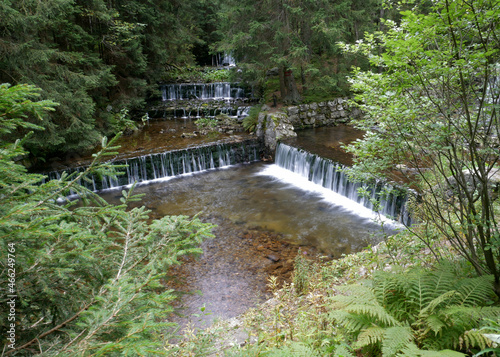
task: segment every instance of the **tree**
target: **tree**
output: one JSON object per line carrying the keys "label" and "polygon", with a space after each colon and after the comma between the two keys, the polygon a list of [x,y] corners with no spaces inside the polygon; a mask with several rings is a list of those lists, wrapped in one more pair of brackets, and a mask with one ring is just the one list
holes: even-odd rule
{"label": "tree", "polygon": [[[103,151],[95,155],[95,161],[85,172],[62,176],[60,180],[44,181],[44,176],[27,173],[25,168],[15,161],[27,153],[22,148],[24,139],[16,142],[2,141],[0,146],[0,264],[2,273],[0,279],[7,292],[3,297],[4,308],[0,310],[1,328],[3,332],[10,331],[3,351],[7,355],[65,355],[69,356],[89,354],[98,355],[120,354],[129,355],[168,355],[166,335],[168,327],[174,325],[168,321],[174,294],[161,283],[170,266],[178,263],[180,255],[200,253],[200,241],[211,236],[211,224],[201,223],[197,217],[169,216],[150,221],[145,207],[128,208],[128,203],[139,199],[131,190],[122,192],[121,206],[109,205],[97,195],[76,184],[92,171],[97,174],[112,173],[112,164],[100,163],[102,158],[112,154],[114,141],[103,140]],[[0,86],[0,135],[7,136],[21,128],[35,130],[41,127],[26,120],[41,122],[45,119],[44,111],[53,110],[55,103],[47,100],[37,101],[40,92],[35,87],[26,85],[11,86],[4,84]],[[70,192],[79,194],[81,200],[71,201],[66,198]]]}
{"label": "tree", "polygon": [[222,38],[217,47],[220,51],[232,52],[241,63],[264,73],[274,67],[278,68],[281,96],[286,103],[301,100],[295,78],[300,76],[302,89],[307,88],[309,91],[339,93],[346,89],[342,82],[350,56],[341,54],[337,41],[353,42],[361,37],[363,32],[374,27],[378,14],[378,1],[367,1],[345,0],[338,2],[301,0],[297,1],[287,0],[240,1],[226,0],[221,5],[219,33]]}
{"label": "tree", "polygon": [[60,104],[55,111],[51,112],[44,123],[45,131],[34,133],[24,144],[32,155],[42,158],[61,153],[87,151],[94,148],[104,136],[113,136],[119,129],[114,124],[113,117],[123,109],[132,111],[143,110],[147,97],[158,90],[158,82],[166,77],[168,70],[183,65],[194,65],[195,59],[192,53],[193,45],[200,42],[200,7],[212,5],[190,1],[169,0],[160,2],[151,0],[117,1],[48,0],[42,2],[33,0],[19,1],[6,0],[0,3],[0,83],[28,83],[41,88],[43,97],[53,99]]}
{"label": "tree", "polygon": [[498,219],[497,189],[498,151],[500,128],[498,120],[499,94],[498,78],[500,74],[500,2],[496,0],[439,0],[434,2],[433,11],[426,15],[405,11],[401,24],[387,21],[388,32],[366,36],[365,41],[353,46],[344,46],[350,52],[361,52],[369,56],[373,71],[356,70],[351,80],[356,102],[366,115],[356,125],[367,132],[364,138],[349,147],[356,156],[355,170],[371,176],[384,175],[396,180],[402,177],[418,192],[418,198],[412,201],[412,214],[419,222],[410,228],[432,248],[434,237],[445,237],[452,246],[472,264],[478,274],[493,274],[495,294],[500,295],[500,233]]}

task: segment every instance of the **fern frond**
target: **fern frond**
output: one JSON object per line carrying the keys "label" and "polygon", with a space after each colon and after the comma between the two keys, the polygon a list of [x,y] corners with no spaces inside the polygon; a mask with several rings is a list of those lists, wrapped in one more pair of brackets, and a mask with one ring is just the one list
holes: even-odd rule
{"label": "fern frond", "polygon": [[407,320],[408,316],[408,300],[406,297],[407,282],[405,278],[401,280],[402,274],[396,274],[388,272],[377,272],[374,276],[374,286],[373,290],[378,302],[391,314],[396,318],[400,320]]}
{"label": "fern frond", "polygon": [[462,305],[469,306],[474,306],[481,305],[488,301],[492,298],[493,290],[493,285],[492,287],[493,280],[493,276],[480,276],[480,277],[465,279],[460,282],[457,288],[457,290],[461,295],[457,303]]}
{"label": "fern frond", "polygon": [[410,343],[409,345],[405,347],[401,353],[396,356],[399,357],[466,357],[466,355],[462,353],[450,350],[433,351],[427,350],[422,350],[417,347],[414,343]]}
{"label": "fern frond", "polygon": [[451,350],[431,351],[426,351],[422,350],[420,356],[423,357],[465,357],[468,355],[455,351]]}
{"label": "fern frond", "polygon": [[421,351],[414,342],[410,342],[401,350],[402,351],[395,356],[399,357],[420,357],[421,355]]}
{"label": "fern frond", "polygon": [[448,302],[453,300],[458,294],[455,290],[451,290],[446,292],[435,298],[431,301],[422,309],[421,310],[418,316],[420,318],[424,318],[429,315],[433,313],[437,307]]}
{"label": "fern frond", "polygon": [[394,299],[393,298],[398,295],[398,292],[402,290],[402,288],[399,283],[398,278],[397,280],[398,275],[393,273],[382,271],[375,271],[373,278],[373,287],[374,293],[378,300],[380,304],[385,306],[392,303]]}
{"label": "fern frond", "polygon": [[429,287],[435,297],[439,296],[448,291],[453,290],[453,286],[456,281],[456,277],[450,264],[442,263],[437,270],[432,272],[429,277]]}
{"label": "fern frond", "polygon": [[347,346],[341,345],[335,349],[334,357],[356,357],[348,348]]}
{"label": "fern frond", "polygon": [[485,336],[480,331],[476,330],[469,330],[463,334],[460,338],[460,349],[468,349],[476,347],[482,350],[487,347],[491,347],[492,344],[490,339]]}
{"label": "fern frond", "polygon": [[366,286],[355,284],[357,285],[351,285],[341,286],[336,289],[343,294],[336,295],[328,299],[330,300],[332,308],[342,308],[349,305],[356,303],[364,303],[368,304],[372,303],[376,303],[376,298],[374,294],[373,289]]}
{"label": "fern frond", "polygon": [[330,312],[329,317],[334,320],[336,324],[337,324],[349,332],[357,334],[362,330],[370,326],[371,324],[371,320],[365,316],[361,315],[351,314],[345,311],[341,310],[337,310]]}
{"label": "fern frond", "polygon": [[398,326],[385,329],[384,338],[382,344],[382,353],[383,357],[389,357],[393,356],[401,350],[411,342],[413,341],[413,333],[410,327],[402,327]]}
{"label": "fern frond", "polygon": [[361,304],[354,304],[345,308],[345,310],[353,314],[364,315],[370,318],[373,324],[382,325],[382,327],[397,326],[401,326],[400,322],[388,313],[383,307],[379,305]]}
{"label": "fern frond", "polygon": [[363,329],[359,335],[357,340],[353,347],[356,348],[361,348],[367,346],[373,345],[377,343],[382,343],[386,329],[378,326],[370,327]]}
{"label": "fern frond", "polygon": [[465,326],[464,330],[470,329],[476,326],[479,321],[483,319],[495,319],[500,317],[500,307],[493,306],[479,307],[451,306],[440,311],[440,315],[452,321],[453,325]]}
{"label": "fern frond", "polygon": [[290,356],[303,357],[318,357],[320,356],[319,352],[315,350],[311,347],[299,342],[291,342],[286,345],[279,348],[275,348],[265,355],[272,357],[286,357]]}
{"label": "fern frond", "polygon": [[435,315],[430,315],[426,317],[423,321],[419,321],[420,323],[425,325],[427,329],[432,330],[436,337],[442,330],[442,329],[447,327],[447,325],[445,321],[438,315],[434,314]]}

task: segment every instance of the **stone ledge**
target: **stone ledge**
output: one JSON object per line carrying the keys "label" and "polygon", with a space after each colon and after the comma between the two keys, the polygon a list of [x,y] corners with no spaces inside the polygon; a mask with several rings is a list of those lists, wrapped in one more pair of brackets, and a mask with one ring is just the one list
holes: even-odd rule
{"label": "stone ledge", "polygon": [[265,145],[269,150],[274,151],[278,141],[289,137],[293,137],[297,135],[295,130],[299,129],[320,127],[323,126],[333,126],[346,123],[352,119],[361,116],[361,111],[356,108],[351,109],[347,105],[347,98],[337,98],[327,102],[313,103],[287,107],[278,112],[270,113],[268,106],[264,105],[259,115],[256,131],[257,137],[263,141]]}

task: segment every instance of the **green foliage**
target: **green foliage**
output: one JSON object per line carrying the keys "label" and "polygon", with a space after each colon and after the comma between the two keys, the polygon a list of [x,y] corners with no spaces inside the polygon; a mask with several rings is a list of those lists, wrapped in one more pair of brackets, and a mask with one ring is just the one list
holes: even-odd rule
{"label": "green foliage", "polygon": [[439,0],[434,2],[430,14],[420,14],[406,10],[400,23],[385,21],[387,31],[371,34],[354,46],[346,45],[346,51],[369,56],[372,71],[355,70],[351,82],[356,95],[353,105],[358,105],[366,115],[356,124],[367,133],[363,140],[356,141],[349,149],[355,156],[356,168],[375,177],[383,175],[395,180],[405,178],[419,194],[418,200],[414,200],[415,221],[421,223],[412,228],[416,235],[429,242],[421,232],[432,232],[432,237],[443,237],[464,257],[470,262],[478,274],[493,274],[495,283],[494,289],[500,297],[500,227],[498,223],[498,205],[494,200],[497,183],[494,178],[498,165],[498,105],[500,100],[497,82],[499,72],[500,2],[477,0],[471,2]]}
{"label": "green foliage", "polygon": [[309,276],[311,268],[310,267],[310,263],[303,255],[300,250],[299,251],[295,259],[294,266],[293,282],[295,291],[297,295],[302,295],[307,293],[309,288]]}
{"label": "green foliage", "polygon": [[253,132],[255,131],[258,123],[258,119],[260,111],[260,106],[253,106],[252,109],[251,107],[247,116],[243,118],[242,123],[243,127],[246,131]]}
{"label": "green foliage", "polygon": [[216,130],[216,129],[218,125],[218,120],[214,118],[199,118],[201,119],[197,119],[195,123],[198,129],[202,130],[206,130],[211,131]]}
{"label": "green foliage", "polygon": [[[345,0],[336,2],[303,0],[299,1],[271,1],[263,2],[226,0],[222,3],[218,31],[221,40],[213,46],[219,51],[232,52],[240,64],[245,63],[243,70],[249,69],[258,76],[253,78],[263,81],[268,69],[277,68],[280,76],[280,90],[282,99],[285,103],[289,95],[300,86],[295,83],[295,77],[301,84],[303,90],[311,96],[318,96],[322,92],[331,95],[341,93],[347,89],[345,75],[350,64],[362,65],[364,61],[355,56],[345,55],[340,52],[337,42],[342,40],[353,44],[366,31],[374,30],[382,6],[376,1]],[[298,96],[292,96],[291,101],[297,100]]]}
{"label": "green foliage", "polygon": [[494,355],[498,355],[500,352],[500,347],[498,347],[500,340],[500,325],[499,320],[486,320],[485,324],[480,330],[485,337],[493,342],[494,347],[487,348],[482,350],[473,356],[474,357],[485,355],[490,355],[491,352]]}
{"label": "green foliage", "polygon": [[450,349],[467,351],[476,348],[484,348],[490,343],[477,329],[482,319],[500,316],[500,308],[493,305],[492,276],[465,277],[449,265],[443,265],[433,271],[413,269],[406,273],[377,272],[370,284],[350,285],[338,289],[344,294],[331,297],[331,318],[355,339],[355,348],[369,348],[379,352],[382,356],[409,355],[420,355],[419,348],[432,351],[440,351]]}
{"label": "green foliage", "polygon": [[111,119],[110,120],[110,124],[112,127],[114,132],[121,132],[133,130],[137,130],[137,126],[135,122],[134,121],[130,119],[129,112],[127,109],[123,109],[118,113],[113,114]]}
{"label": "green foliage", "polygon": [[164,81],[174,83],[181,83],[185,82],[190,83],[196,83],[229,82],[233,81],[232,71],[229,69],[225,69],[210,67],[185,66],[183,67],[174,69],[168,72],[164,78],[162,78]]}
{"label": "green foliage", "polygon": [[194,43],[200,43],[201,29],[208,20],[200,15],[205,8],[214,8],[212,3],[142,0],[109,2],[102,0],[88,1],[58,0],[28,1],[3,1],[0,5],[0,43],[0,83],[29,83],[42,88],[42,97],[61,103],[55,110],[47,115],[47,119],[43,124],[46,130],[42,133],[37,132],[26,141],[25,146],[35,156],[46,156],[59,152],[80,152],[95,148],[103,135],[113,135],[117,132],[116,117],[122,107],[131,110],[143,109],[146,97],[157,90],[157,82],[166,77],[169,70],[177,68],[181,65],[193,65],[195,61],[192,51]]}
{"label": "green foliage", "polygon": [[[2,271],[12,268],[15,283],[11,285],[11,295],[16,295],[15,303],[16,355],[113,355],[165,355],[166,329],[174,325],[168,321],[174,294],[163,286],[162,281],[170,266],[179,263],[179,257],[186,254],[198,254],[200,241],[211,236],[211,225],[202,223],[197,217],[169,216],[150,221],[145,207],[128,208],[128,204],[141,199],[130,191],[122,191],[121,205],[115,206],[109,204],[77,183],[91,173],[113,173],[113,165],[101,161],[113,154],[115,138],[108,143],[104,138],[102,151],[95,155],[94,162],[84,172],[64,175],[59,179],[45,182],[42,175],[27,173],[25,168],[13,160],[25,154],[21,141],[11,142],[4,140],[0,145],[0,238],[2,247],[11,247],[10,251],[2,249],[0,255]],[[19,120],[29,114],[41,116],[43,111],[55,105],[49,101],[30,101],[37,93],[34,87],[2,85],[0,89],[0,131],[5,137],[21,128],[37,129],[34,125]],[[6,332],[10,326],[6,309],[0,311],[1,329]],[[78,194],[80,201],[70,201],[66,197],[70,192]],[[7,274],[1,274],[0,283],[7,287],[9,282]]]}

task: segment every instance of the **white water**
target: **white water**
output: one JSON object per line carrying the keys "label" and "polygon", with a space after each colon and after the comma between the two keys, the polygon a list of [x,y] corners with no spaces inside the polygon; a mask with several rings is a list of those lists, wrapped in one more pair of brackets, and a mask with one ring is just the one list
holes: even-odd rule
{"label": "white water", "polygon": [[402,228],[401,224],[381,214],[380,215],[365,206],[329,189],[310,181],[300,174],[292,172],[277,165],[273,164],[266,167],[257,174],[262,175],[269,176],[282,183],[296,187],[300,189],[317,195],[325,202],[331,205],[340,207],[348,212],[353,213],[362,218],[389,225],[391,229]]}
{"label": "white water", "polygon": [[232,86],[230,83],[222,82],[216,83],[200,83],[192,84],[188,83],[182,84],[166,84],[161,86],[162,92],[162,100],[165,101],[188,100],[196,99],[205,101],[210,100],[227,100],[243,98],[244,97],[244,93],[243,89]]}
{"label": "white water", "polygon": [[[367,211],[374,215],[373,208],[375,200],[379,205],[380,216],[388,217],[390,222],[395,219],[405,224],[410,224],[410,219],[406,210],[406,198],[390,184],[379,182],[372,184],[360,182],[352,182],[346,174],[343,166],[334,162],[327,160],[303,150],[281,143],[276,149],[276,166],[283,170],[274,169],[272,176],[282,180],[286,178],[291,185],[295,182],[301,186],[314,191],[320,190],[323,195],[332,196],[332,202],[340,202],[347,207],[355,205],[357,213]],[[370,197],[366,197],[357,192],[362,187],[369,193]]]}

